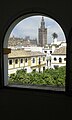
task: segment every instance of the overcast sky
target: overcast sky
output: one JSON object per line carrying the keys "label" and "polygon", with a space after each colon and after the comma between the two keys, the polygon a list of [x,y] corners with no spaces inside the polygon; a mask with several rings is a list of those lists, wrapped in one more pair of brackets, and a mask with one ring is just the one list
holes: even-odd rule
{"label": "overcast sky", "polygon": [[[38,15],[40,16],[36,15],[38,16],[33,16],[26,18],[22,20],[15,26],[10,35],[10,37],[15,36],[16,37],[25,38],[25,36],[30,36],[31,39],[33,39],[37,38],[38,41],[38,28],[40,28],[41,22],[41,20],[42,16]],[[48,43],[51,43],[53,41],[52,36],[52,35],[54,32],[58,34],[58,40],[65,40],[65,36],[62,29],[56,21],[48,17],[45,17],[44,15],[45,26],[47,29],[47,37]]]}

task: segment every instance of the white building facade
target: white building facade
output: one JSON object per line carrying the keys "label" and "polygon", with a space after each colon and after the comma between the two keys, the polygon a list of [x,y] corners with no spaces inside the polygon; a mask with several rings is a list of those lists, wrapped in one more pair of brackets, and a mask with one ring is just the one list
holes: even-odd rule
{"label": "white building facade", "polygon": [[28,51],[26,51],[22,49],[18,50],[20,49],[16,50],[11,50],[11,53],[9,53],[8,58],[8,75],[15,73],[16,73],[17,70],[23,69],[28,73],[32,72],[33,71],[43,72],[46,68],[46,55],[44,53],[38,52],[34,51],[36,52]]}
{"label": "white building facade", "polygon": [[66,66],[66,46],[60,46],[59,48],[55,49],[55,50],[51,55],[51,68],[59,67],[64,66]]}

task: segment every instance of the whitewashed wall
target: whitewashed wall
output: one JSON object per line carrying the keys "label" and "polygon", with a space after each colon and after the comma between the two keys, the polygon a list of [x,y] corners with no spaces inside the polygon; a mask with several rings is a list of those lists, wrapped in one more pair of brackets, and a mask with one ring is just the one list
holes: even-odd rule
{"label": "whitewashed wall", "polygon": [[[66,65],[66,61],[64,61],[64,58],[66,58],[66,55],[52,55],[51,58],[52,58],[51,61],[51,67],[54,68],[54,65],[58,65],[60,67],[61,66],[65,66]],[[59,58],[62,58],[62,63],[59,62]],[[55,58],[58,60],[54,61],[54,59]]]}

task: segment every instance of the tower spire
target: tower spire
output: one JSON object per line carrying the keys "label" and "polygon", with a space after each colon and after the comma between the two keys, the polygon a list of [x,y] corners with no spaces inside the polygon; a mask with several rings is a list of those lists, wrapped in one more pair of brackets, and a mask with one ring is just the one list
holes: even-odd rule
{"label": "tower spire", "polygon": [[45,26],[44,17],[42,16],[41,24],[41,28],[45,28]]}

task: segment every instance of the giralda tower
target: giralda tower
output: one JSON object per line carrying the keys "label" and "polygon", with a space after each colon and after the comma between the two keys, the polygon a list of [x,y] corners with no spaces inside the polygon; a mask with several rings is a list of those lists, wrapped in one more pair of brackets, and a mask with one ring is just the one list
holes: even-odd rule
{"label": "giralda tower", "polygon": [[44,17],[42,17],[41,21],[41,25],[39,29],[38,30],[38,36],[39,46],[43,47],[44,46],[47,44],[47,28],[45,28],[45,24]]}

